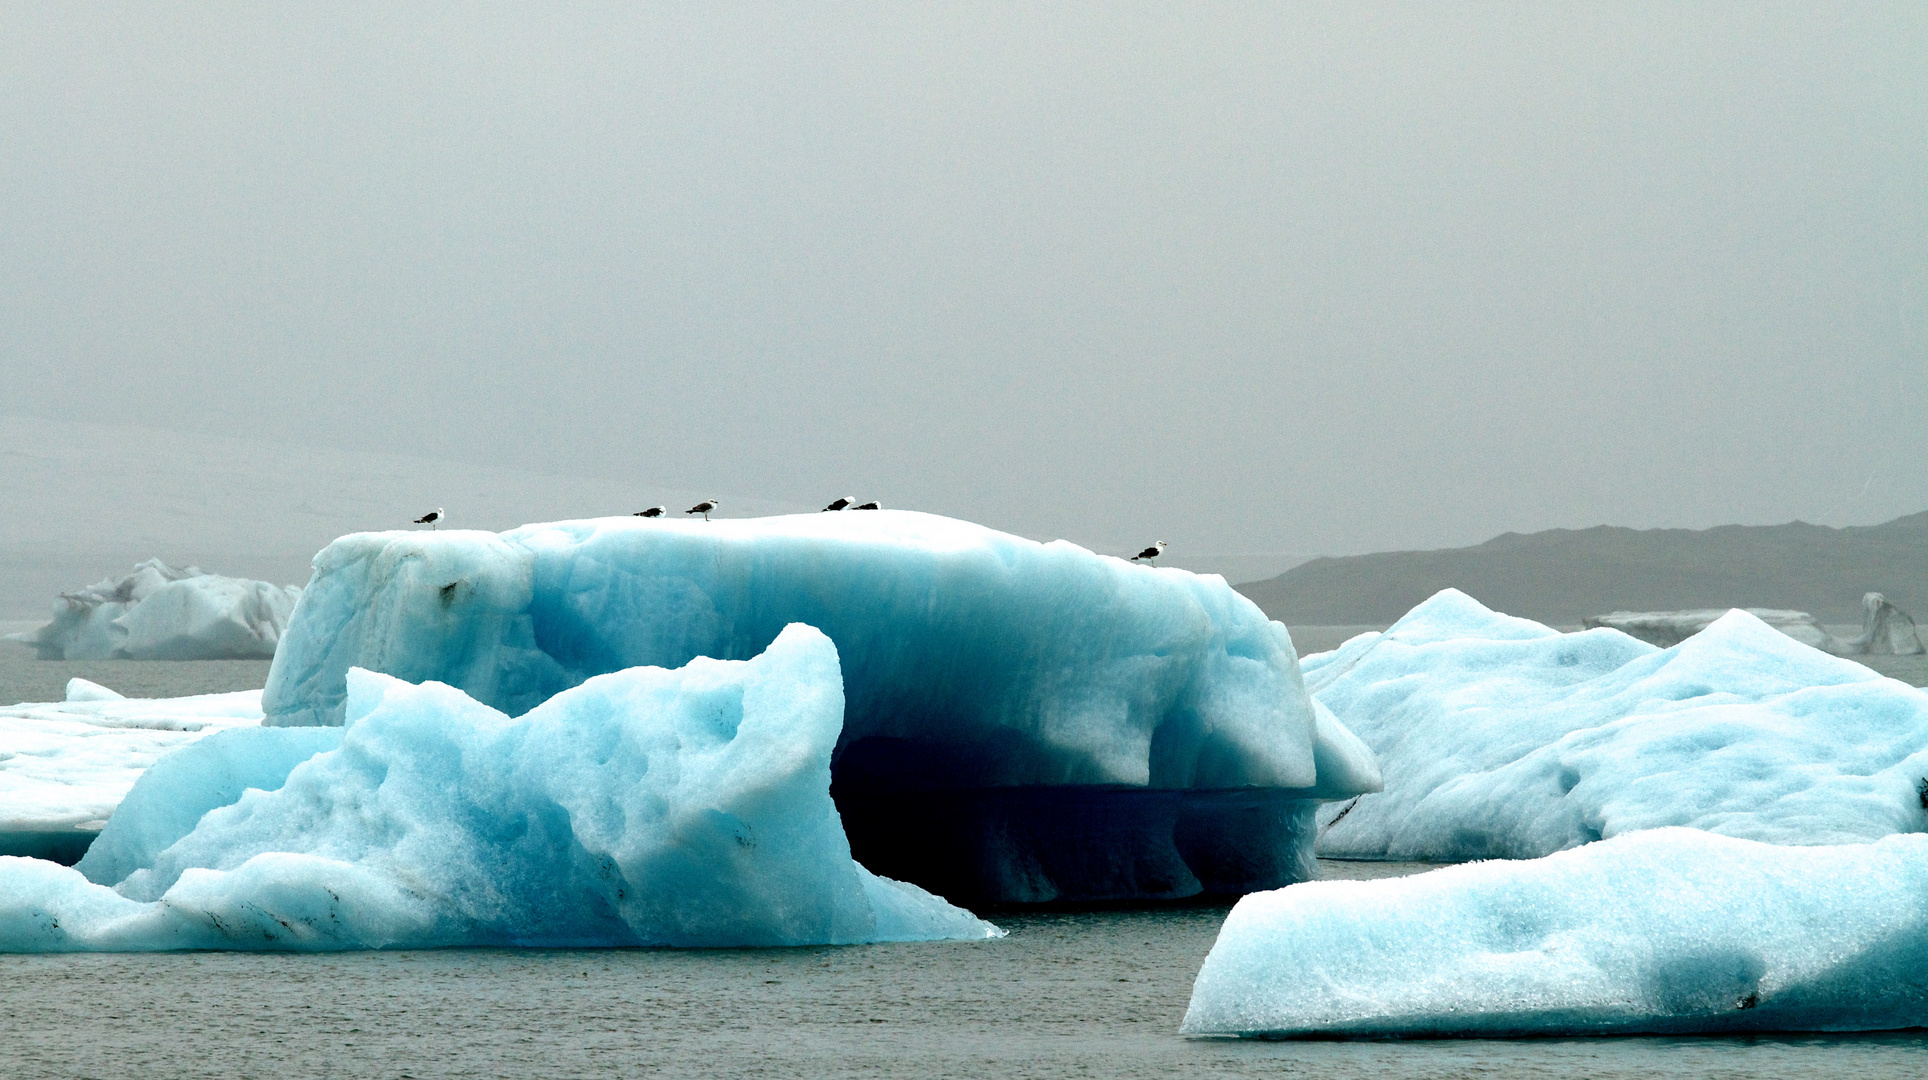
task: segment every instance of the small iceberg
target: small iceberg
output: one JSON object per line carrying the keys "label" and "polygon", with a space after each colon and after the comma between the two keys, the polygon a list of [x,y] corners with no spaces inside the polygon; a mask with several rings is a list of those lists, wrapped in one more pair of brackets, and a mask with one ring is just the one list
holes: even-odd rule
{"label": "small iceberg", "polygon": [[36,631],[6,636],[34,647],[41,659],[66,660],[116,659],[159,660],[272,659],[301,592],[300,588],[204,573],[196,567],[174,568],[155,558],[136,566],[133,573],[119,580],[107,579],[58,598],[52,621]]}
{"label": "small iceberg", "polygon": [[1637,830],[1676,825],[1779,844],[1850,844],[1928,828],[1928,693],[1802,645],[1743,611],[1729,611],[1704,630],[1665,651],[1608,628],[1566,635],[1535,622],[1494,613],[1463,593],[1447,589],[1419,606],[1384,633],[1361,635],[1332,652],[1304,658],[1303,670],[1313,696],[1373,749],[1384,776],[1384,791],[1322,808],[1318,851],[1326,856],[1455,862],[1481,858],[1531,858]]}
{"label": "small iceberg", "polygon": [[343,728],[264,728],[220,734],[159,763],[140,780],[77,869],[31,859],[0,857],[0,950],[12,952],[220,949],[309,951],[450,946],[761,946],[990,938],[1001,931],[921,889],[871,874],[854,861],[829,793],[831,754],[843,723],[844,697],[836,648],[821,632],[800,624],[784,630],[761,656],[745,661],[697,659],[680,669],[635,668],[591,678],[514,720],[445,684],[412,685],[360,669],[349,673]]}
{"label": "small iceberg", "polygon": [[151,766],[178,750],[224,730],[258,727],[262,719],[260,690],[167,699],[130,699],[86,679],[70,679],[65,702],[0,706],[0,855],[27,856],[71,864],[85,852],[128,792]]}
{"label": "small iceberg", "polygon": [[[1869,592],[1863,598],[1863,627],[1858,635],[1844,640],[1830,633],[1805,611],[1749,608],[1743,610],[1799,642],[1838,656],[1879,655],[1919,655],[1925,651],[1913,619],[1878,592]],[[1620,611],[1582,619],[1583,629],[1612,628],[1663,648],[1671,647],[1704,630],[1726,614],[1728,609],[1700,609],[1664,612],[1642,612]]]}
{"label": "small iceberg", "polygon": [[1472,863],[1405,878],[1307,883],[1246,897],[1232,910],[1197,978],[1182,1030],[1191,1035],[1416,1037],[1883,1030],[1928,1026],[1928,835],[1893,836],[1871,845],[1784,847],[1672,828],[1638,833],[1533,861]]}

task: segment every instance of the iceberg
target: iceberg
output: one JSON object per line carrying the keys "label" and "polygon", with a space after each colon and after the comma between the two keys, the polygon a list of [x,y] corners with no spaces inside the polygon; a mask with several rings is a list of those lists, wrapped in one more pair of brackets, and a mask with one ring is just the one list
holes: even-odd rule
{"label": "iceberg", "polygon": [[1528,620],[1496,614],[1457,590],[1446,590],[1420,605],[1384,633],[1366,634],[1302,662],[1309,690],[1372,748],[1383,772],[1385,790],[1321,809],[1320,855],[1457,862],[1477,858],[1531,858],[1637,830],[1676,825],[1779,844],[1840,844],[1928,829],[1928,693],[1800,644],[1743,611],[1731,611],[1682,643],[1664,651],[1609,628],[1565,634]]}
{"label": "iceberg", "polygon": [[80,857],[142,774],[171,753],[222,731],[259,726],[261,690],[168,699],[129,699],[82,678],[69,681],[66,702],[0,706],[0,855],[28,856],[70,864]]}
{"label": "iceberg", "polygon": [[597,675],[641,665],[676,667],[703,656],[735,660],[757,655],[790,622],[818,626],[835,642],[842,659],[847,712],[833,760],[834,794],[859,862],[953,898],[1001,902],[1170,898],[1275,886],[1311,875],[1312,814],[1319,801],[1375,789],[1379,777],[1366,747],[1307,699],[1288,632],[1216,577],[1131,564],[1060,541],[1042,544],[948,518],[899,510],[708,521],[619,518],[532,525],[500,534],[466,531],[368,533],[342,537],[322,551],[277,655],[263,699],[268,726],[341,724],[350,667],[445,683],[513,716]]}
{"label": "iceberg", "polygon": [[1928,1026],[1928,836],[1893,836],[1868,845],[1782,847],[1669,827],[1630,835],[1529,862],[1479,862],[1404,878],[1306,883],[1243,898],[1231,912],[1198,975],[1182,1029],[1186,1034],[1261,1036],[1492,1036],[1631,1033],[1884,1030]]}
{"label": "iceberg", "polygon": [[[1918,655],[1925,651],[1912,618],[1876,591],[1863,596],[1863,629],[1856,636],[1843,640],[1826,631],[1808,612],[1774,609],[1745,608],[1749,614],[1802,643],[1837,656],[1872,655]],[[1583,629],[1609,627],[1663,648],[1670,647],[1705,629],[1724,615],[1728,609],[1699,609],[1669,612],[1640,612],[1620,611],[1582,619]]]}
{"label": "iceberg", "polygon": [[52,621],[37,631],[6,636],[34,647],[41,659],[71,660],[96,659],[185,660],[271,658],[292,614],[301,589],[204,573],[195,567],[174,568],[156,558],[137,565],[132,574],[117,581],[109,579],[59,597]]}
{"label": "iceberg", "polygon": [[836,647],[820,631],[793,625],[751,661],[696,659],[680,670],[641,667],[591,678],[514,720],[445,684],[414,685],[360,669],[349,673],[343,729],[265,728],[224,733],[166,760],[145,774],[78,869],[32,859],[0,858],[0,950],[11,952],[174,949],[325,950],[451,946],[757,946],[990,938],[999,930],[921,889],[871,874],[853,860],[829,793],[831,754],[843,721],[844,699]]}

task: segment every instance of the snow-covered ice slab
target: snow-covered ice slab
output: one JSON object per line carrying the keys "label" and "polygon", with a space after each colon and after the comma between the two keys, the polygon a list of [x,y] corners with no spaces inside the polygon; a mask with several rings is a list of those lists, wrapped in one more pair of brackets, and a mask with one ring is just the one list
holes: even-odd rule
{"label": "snow-covered ice slab", "polygon": [[[1863,597],[1864,620],[1861,632],[1850,639],[1837,638],[1818,623],[1810,613],[1789,610],[1749,608],[1745,611],[1799,642],[1838,656],[1873,655],[1919,655],[1925,651],[1912,618],[1875,591]],[[1582,620],[1583,628],[1609,627],[1661,647],[1671,647],[1704,630],[1731,609],[1698,609],[1663,612],[1617,611],[1606,615],[1590,616]]]}
{"label": "snow-covered ice slab", "polygon": [[[843,720],[843,696],[836,649],[821,632],[797,625],[752,661],[695,660],[683,669],[636,668],[592,679],[514,720],[443,684],[415,686],[369,672],[351,672],[346,730],[262,729],[219,736],[157,766],[127,798],[128,829],[118,815],[78,870],[36,860],[0,858],[0,948],[8,951],[141,950],[196,948],[319,950],[467,945],[570,946],[749,946],[987,938],[998,930],[923,890],[871,874],[853,861],[829,793],[831,753]],[[257,770],[231,804],[236,759]]]}
{"label": "snow-covered ice slab", "polygon": [[119,580],[107,579],[60,597],[52,621],[35,632],[7,635],[35,647],[41,659],[102,659],[191,660],[272,658],[300,593],[300,588],[204,573],[195,567],[174,568],[155,558],[136,566],[133,573]]}
{"label": "snow-covered ice slab", "polygon": [[1197,978],[1182,1030],[1193,1035],[1300,1036],[1425,1036],[1887,1030],[1928,1024],[1928,836],[1895,836],[1871,845],[1782,847],[1674,828],[1634,834],[1534,861],[1483,861],[1404,878],[1309,883],[1246,897],[1232,910]]}
{"label": "snow-covered ice slab", "polygon": [[341,538],[321,552],[271,673],[264,701],[270,725],[339,724],[350,666],[450,684],[513,716],[594,675],[640,665],[675,667],[701,655],[734,660],[756,655],[791,621],[821,627],[842,654],[848,708],[835,762],[836,794],[860,861],[952,895],[1002,901],[1166,897],[1277,886],[1308,872],[1312,806],[1374,788],[1378,778],[1365,748],[1306,698],[1288,633],[1216,577],[1131,564],[1062,542],[1042,544],[952,519],[912,512],[876,511],[713,521],[622,518],[533,525],[501,534],[456,531],[362,534]]}
{"label": "snow-covered ice slab", "polygon": [[1497,614],[1453,589],[1420,605],[1383,634],[1367,634],[1303,661],[1309,689],[1375,750],[1384,776],[1384,791],[1322,808],[1319,852],[1327,856],[1452,861],[1491,857],[1530,858],[1635,830],[1678,825],[1786,845],[1848,843],[1928,829],[1928,693],[1798,643],[1743,612],[1731,612],[1681,644],[1664,651],[1608,628],[1567,635],[1530,621]]}
{"label": "snow-covered ice slab", "polygon": [[0,855],[30,856],[71,863],[80,856],[142,773],[166,755],[221,730],[259,726],[261,690],[168,699],[127,699],[83,679],[70,681],[67,702],[0,706]]}

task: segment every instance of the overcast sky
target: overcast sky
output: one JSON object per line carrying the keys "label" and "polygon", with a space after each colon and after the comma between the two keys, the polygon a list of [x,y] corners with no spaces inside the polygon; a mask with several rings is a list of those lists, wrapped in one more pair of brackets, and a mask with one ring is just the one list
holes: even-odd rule
{"label": "overcast sky", "polygon": [[1928,504],[1928,5],[1759,5],[998,5],[235,6],[0,4],[0,412],[353,448],[814,504],[848,493],[1102,547],[1164,539],[1194,551],[1346,552],[1473,543],[1499,532],[1559,526],[1881,521]]}

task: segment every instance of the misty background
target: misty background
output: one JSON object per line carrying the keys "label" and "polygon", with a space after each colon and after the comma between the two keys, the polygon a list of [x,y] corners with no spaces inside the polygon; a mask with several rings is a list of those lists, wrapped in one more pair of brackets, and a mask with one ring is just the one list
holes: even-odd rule
{"label": "misty background", "polygon": [[1162,537],[1174,563],[1250,581],[1315,555],[1451,546],[1552,527],[1881,522],[1928,507],[1928,7],[1916,4],[1286,5],[599,5],[482,7],[0,4],[0,608],[39,616],[54,588],[72,588],[156,554],[223,572],[302,582],[308,555],[340,531],[392,527],[439,505],[459,524],[494,528],[720,494],[730,514],[812,509],[844,493],[1125,554]]}

